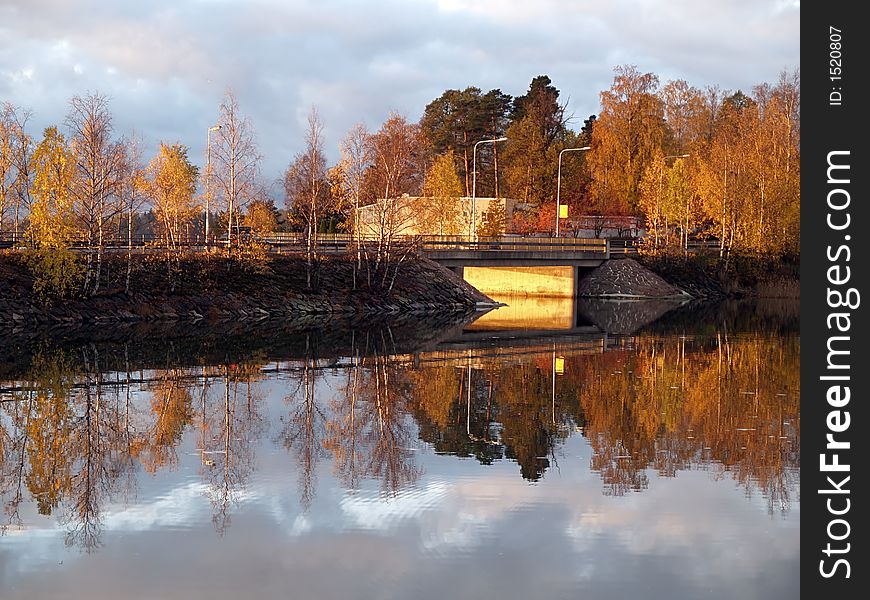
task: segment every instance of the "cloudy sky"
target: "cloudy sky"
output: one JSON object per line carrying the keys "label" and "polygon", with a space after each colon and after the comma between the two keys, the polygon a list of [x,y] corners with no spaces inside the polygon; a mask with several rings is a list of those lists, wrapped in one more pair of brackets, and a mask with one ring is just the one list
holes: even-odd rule
{"label": "cloudy sky", "polygon": [[34,110],[32,133],[63,120],[70,96],[98,90],[111,98],[117,132],[127,134],[134,129],[153,147],[161,140],[189,145],[194,162],[203,162],[206,128],[215,122],[222,95],[231,87],[256,128],[266,182],[276,180],[302,144],[302,132],[310,106],[316,105],[326,126],[327,152],[332,161],[338,157],[338,142],[353,123],[361,121],[376,130],[393,109],[416,121],[427,103],[447,89],[473,85],[517,95],[524,93],[534,75],[549,74],[575,118],[574,129],[599,109],[599,93],[610,85],[615,65],[630,64],[659,75],[662,82],[679,77],[699,87],[714,83],[726,90],[748,90],[757,83],[775,80],[781,70],[799,67],[799,0],[535,0],[381,0],[377,2],[305,0],[0,0],[0,99]]}

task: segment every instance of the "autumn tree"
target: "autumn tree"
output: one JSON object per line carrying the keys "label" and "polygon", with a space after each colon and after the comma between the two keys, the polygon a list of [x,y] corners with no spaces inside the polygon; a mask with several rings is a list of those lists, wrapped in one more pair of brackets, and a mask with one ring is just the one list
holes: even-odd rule
{"label": "autumn tree", "polygon": [[452,235],[462,232],[460,221],[462,187],[454,168],[454,158],[452,150],[448,150],[445,154],[438,156],[429,170],[423,188],[423,196],[417,208],[417,221],[424,226],[426,231],[437,231],[439,235]]}
{"label": "autumn tree", "polygon": [[149,164],[147,171],[147,185],[164,241],[170,247],[177,248],[182,238],[183,231],[196,217],[198,209],[194,199],[198,170],[188,159],[186,147],[180,144],[169,145],[161,142],[159,153]]}
{"label": "autumn tree", "polygon": [[70,190],[72,181],[76,174],[74,158],[63,135],[53,126],[45,130],[43,139],[34,152],[28,167],[34,174],[32,189],[34,198],[30,211],[27,233],[36,251],[28,255],[27,259],[33,280],[33,293],[40,302],[48,304],[62,298],[71,296],[80,289],[83,279],[81,264],[76,256],[67,248],[75,234],[74,209]]}
{"label": "autumn tree", "polygon": [[678,226],[680,234],[679,245],[686,253],[688,250],[688,241],[691,230],[699,223],[700,213],[697,207],[696,196],[691,181],[685,158],[677,158],[668,171],[668,179],[664,198],[663,211],[666,222],[671,222]]}
{"label": "autumn tree", "polygon": [[694,153],[698,144],[703,141],[707,120],[707,109],[703,93],[698,89],[691,86],[683,80],[674,80],[666,83],[658,92],[667,126],[665,144],[665,149],[668,154],[677,155],[688,153]]}
{"label": "autumn tree", "polygon": [[327,174],[327,164],[323,149],[323,127],[316,109],[313,106],[308,116],[308,124],[305,137],[305,150],[297,155],[285,173],[284,184],[287,206],[303,223],[306,242],[306,286],[311,289],[313,272],[317,256],[317,237],[319,220],[325,212],[330,199],[330,189]]}
{"label": "autumn tree", "polygon": [[42,141],[38,145],[32,157],[32,166],[34,173],[33,191],[35,198],[31,211],[29,227],[30,235],[37,247],[60,248],[67,245],[73,233],[73,206],[71,192],[71,182],[76,173],[74,159],[64,136],[54,126],[45,129]]}
{"label": "autumn tree", "polygon": [[764,84],[755,87],[751,97],[739,91],[725,96],[719,103],[710,139],[698,156],[695,182],[705,222],[709,223],[709,233],[719,239],[720,255],[729,256],[732,250],[778,254],[799,252],[800,163],[800,88],[799,73],[783,73],[775,86]]}
{"label": "autumn tree", "polygon": [[6,216],[12,204],[13,193],[14,169],[15,125],[15,107],[10,103],[4,103],[0,108],[0,234],[4,233]]}
{"label": "autumn tree", "polygon": [[599,203],[602,211],[614,214],[624,214],[636,211],[638,206],[640,182],[649,163],[665,141],[666,133],[663,104],[656,94],[659,82],[658,77],[651,73],[641,73],[633,66],[620,66],[615,69],[615,76],[610,89],[601,93],[601,111],[595,123],[592,138],[592,148],[587,158],[593,179],[591,191]]}
{"label": "autumn tree", "polygon": [[22,220],[30,208],[32,175],[30,167],[31,156],[34,149],[32,139],[25,131],[26,126],[32,115],[31,111],[18,107],[7,102],[0,105],[0,233],[4,232],[4,222],[8,214],[12,219],[12,232],[15,240],[20,239]]}
{"label": "autumn tree", "polygon": [[327,233],[335,233],[346,230],[352,218],[350,214],[353,209],[353,198],[345,184],[346,178],[344,173],[345,165],[341,160],[337,164],[327,169],[327,181],[329,189],[329,198],[324,215],[321,219],[320,231]]}
{"label": "autumn tree", "polygon": [[30,167],[33,152],[35,148],[32,137],[25,132],[25,127],[33,114],[28,110],[20,111],[16,120],[17,138],[17,143],[14,149],[13,157],[16,169],[16,177],[13,184],[15,196],[15,205],[14,228],[16,238],[19,234],[25,211],[29,211],[32,204],[32,184],[33,174]]}
{"label": "autumn tree", "polygon": [[489,205],[483,216],[482,221],[478,228],[477,236],[490,237],[494,237],[504,235],[506,228],[506,216],[504,203],[498,200],[492,200]]}
{"label": "autumn tree", "polygon": [[354,288],[356,284],[357,274],[361,268],[362,253],[361,246],[361,231],[359,221],[359,212],[365,189],[365,180],[367,172],[372,165],[373,153],[371,136],[364,124],[358,123],[353,126],[340,143],[341,161],[341,184],[353,207],[350,225],[353,233],[356,251],[356,261],[353,280]]}
{"label": "autumn tree", "polygon": [[124,218],[119,221],[119,225],[126,223],[127,263],[125,281],[125,292],[129,291],[130,279],[132,271],[133,235],[134,222],[137,213],[146,201],[148,184],[146,177],[146,170],[143,163],[141,147],[142,143],[134,134],[123,144],[119,183],[119,196],[121,201]]}
{"label": "autumn tree", "polygon": [[[366,188],[370,197],[379,199],[373,203],[374,225],[378,235],[376,253],[373,266],[375,272],[380,271],[385,260],[393,258],[394,242],[399,231],[408,224],[409,214],[397,199],[403,194],[420,195],[428,147],[418,125],[409,123],[405,117],[393,113],[372,137],[372,163],[366,174]],[[383,284],[387,281],[388,268],[382,268]],[[406,256],[407,252],[402,252],[401,257]]]}
{"label": "autumn tree", "polygon": [[213,180],[226,209],[227,243],[232,248],[234,227],[237,227],[245,206],[257,198],[259,191],[258,179],[261,157],[257,148],[254,129],[249,119],[241,114],[238,102],[232,91],[228,90],[219,108],[220,114],[218,121],[219,128],[212,143]]}
{"label": "autumn tree", "polygon": [[92,93],[83,97],[75,96],[69,101],[70,109],[65,121],[70,133],[70,143],[75,162],[76,175],[72,180],[72,194],[75,204],[75,214],[79,227],[85,236],[88,248],[96,248],[96,265],[93,264],[94,253],[88,252],[84,287],[87,292],[92,279],[94,293],[100,288],[102,259],[105,239],[110,221],[120,212],[116,198],[121,158],[120,146],[113,138],[113,118],[109,108],[109,98],[99,93]]}
{"label": "autumn tree", "polygon": [[251,228],[251,231],[260,234],[272,232],[277,229],[279,213],[273,202],[269,199],[259,199],[250,203],[244,218],[244,222],[246,226]]}

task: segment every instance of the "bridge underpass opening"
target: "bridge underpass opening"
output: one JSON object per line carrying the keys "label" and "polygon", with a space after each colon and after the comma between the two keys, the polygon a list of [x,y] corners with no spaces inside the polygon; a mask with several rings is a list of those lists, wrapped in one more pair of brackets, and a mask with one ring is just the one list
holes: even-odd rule
{"label": "bridge underpass opening", "polygon": [[455,269],[466,281],[485,294],[492,296],[536,296],[566,298],[575,298],[578,282],[590,269],[574,266],[495,267],[466,266]]}

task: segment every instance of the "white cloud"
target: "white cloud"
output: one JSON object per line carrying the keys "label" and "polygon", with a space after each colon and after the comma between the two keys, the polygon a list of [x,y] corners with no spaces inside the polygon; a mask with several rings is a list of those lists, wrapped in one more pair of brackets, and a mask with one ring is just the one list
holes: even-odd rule
{"label": "white cloud", "polygon": [[549,74],[580,122],[598,109],[598,93],[609,85],[615,64],[628,63],[659,73],[663,80],[679,77],[699,86],[716,83],[724,89],[748,89],[756,83],[774,80],[780,70],[799,63],[799,3],[782,1],[638,2],[447,0],[318,3],[302,1],[164,0],[103,3],[92,0],[5,0],[0,13],[0,99],[33,108],[38,126],[62,122],[70,96],[97,89],[111,96],[119,130],[135,128],[155,146],[161,138],[187,143],[195,160],[202,154],[205,128],[214,120],[222,94],[231,85],[258,130],[266,177],[274,180],[302,145],[302,115],[312,103],[318,105],[327,124],[329,157],[336,159],[339,139],[358,120],[376,129],[393,108],[416,120],[427,103],[446,89],[471,85],[521,95],[534,75]]}

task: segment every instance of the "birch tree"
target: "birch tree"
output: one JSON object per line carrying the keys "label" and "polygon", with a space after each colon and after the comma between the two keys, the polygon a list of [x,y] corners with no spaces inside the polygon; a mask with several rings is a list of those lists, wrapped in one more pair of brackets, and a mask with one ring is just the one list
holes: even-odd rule
{"label": "birch tree", "polygon": [[13,195],[14,167],[15,125],[14,113],[16,108],[10,103],[4,103],[0,108],[0,235],[5,231],[6,217],[12,205]]}
{"label": "birch tree", "polygon": [[356,123],[350,130],[340,144],[342,171],[342,183],[353,204],[352,230],[355,242],[356,252],[356,265],[354,275],[354,286],[356,286],[356,272],[360,271],[362,258],[360,225],[358,221],[360,208],[363,197],[366,173],[372,165],[373,153],[371,136],[363,123]]}
{"label": "birch tree", "polygon": [[[375,273],[380,272],[381,265],[392,258],[394,238],[406,224],[408,213],[397,200],[402,194],[419,195],[425,170],[425,159],[428,147],[418,125],[409,123],[405,117],[393,112],[380,129],[372,137],[372,164],[366,175],[366,184],[372,197],[381,198],[374,204],[378,237],[374,268]],[[384,268],[382,283],[386,283],[388,269]]]}
{"label": "birch tree", "polygon": [[316,109],[312,107],[308,117],[304,151],[297,155],[285,173],[284,184],[288,208],[301,217],[305,228],[306,250],[306,284],[309,290],[312,286],[312,277],[317,257],[317,236],[319,220],[325,212],[330,196],[329,181],[327,175],[327,165],[323,150],[323,127]]}
{"label": "birch tree", "polygon": [[440,235],[454,235],[460,232],[460,205],[462,190],[461,183],[455,171],[453,150],[448,152],[436,158],[427,175],[423,190],[424,194],[423,201],[419,207],[417,219],[429,231],[436,231]]}
{"label": "birch tree", "polygon": [[134,134],[124,143],[121,169],[119,194],[125,216],[119,223],[124,222],[126,226],[127,254],[127,263],[125,279],[125,292],[129,291],[130,280],[132,268],[133,226],[136,214],[145,201],[147,194],[147,187],[146,172],[142,160],[141,142]]}
{"label": "birch tree", "polygon": [[613,83],[610,89],[601,93],[602,110],[593,130],[592,149],[586,158],[593,177],[592,192],[601,206],[612,207],[610,213],[637,210],[640,182],[644,172],[656,153],[663,145],[666,133],[662,101],[656,96],[659,82],[658,77],[651,73],[641,73],[633,66],[621,66],[616,68]]}
{"label": "birch tree", "polygon": [[33,190],[35,198],[30,215],[29,234],[37,248],[62,248],[67,245],[72,235],[73,206],[70,192],[72,179],[75,173],[75,162],[64,136],[54,127],[50,127],[45,130],[43,139],[34,152],[31,163],[34,174]]}
{"label": "birch tree", "polygon": [[171,145],[161,143],[159,153],[150,163],[147,170],[147,186],[161,230],[165,244],[173,248],[178,248],[183,228],[195,219],[198,208],[194,201],[197,173],[197,168],[190,163],[187,156],[187,148],[179,144]]}
{"label": "birch tree", "polygon": [[83,97],[75,96],[69,102],[70,110],[66,118],[66,124],[69,130],[71,147],[75,162],[76,175],[72,180],[72,193],[78,225],[86,237],[88,250],[96,249],[96,266],[93,266],[94,252],[88,251],[84,288],[87,292],[93,280],[93,293],[99,290],[105,235],[109,222],[119,211],[117,204],[113,202],[117,189],[121,156],[120,145],[112,140],[113,124],[108,97],[98,93],[92,93]]}
{"label": "birch tree", "polygon": [[212,143],[213,180],[226,208],[227,229],[228,233],[227,242],[230,249],[233,243],[233,228],[237,227],[246,205],[256,199],[259,191],[258,180],[261,157],[258,151],[254,129],[249,119],[241,114],[238,102],[232,91],[228,90],[220,107],[219,128]]}

